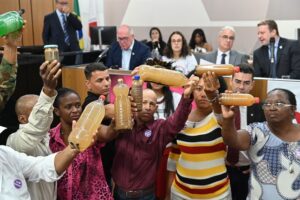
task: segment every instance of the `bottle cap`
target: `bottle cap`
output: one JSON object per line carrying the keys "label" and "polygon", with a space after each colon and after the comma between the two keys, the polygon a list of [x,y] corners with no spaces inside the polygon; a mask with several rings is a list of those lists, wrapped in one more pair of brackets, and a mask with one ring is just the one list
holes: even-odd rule
{"label": "bottle cap", "polygon": [[25,13],[25,9],[20,9],[18,12],[20,16],[24,14]]}
{"label": "bottle cap", "polygon": [[254,103],[257,104],[260,102],[260,101],[259,97],[254,97]]}
{"label": "bottle cap", "polygon": [[134,78],[134,80],[140,80],[140,76],[139,75],[135,75]]}
{"label": "bottle cap", "polygon": [[235,66],[233,70],[234,70],[234,73],[239,73],[240,72],[240,68],[241,67]]}
{"label": "bottle cap", "polygon": [[124,83],[122,78],[120,78],[117,80],[118,84],[123,84]]}
{"label": "bottle cap", "polygon": [[100,95],[99,98],[99,99],[103,101],[107,98],[103,95]]}

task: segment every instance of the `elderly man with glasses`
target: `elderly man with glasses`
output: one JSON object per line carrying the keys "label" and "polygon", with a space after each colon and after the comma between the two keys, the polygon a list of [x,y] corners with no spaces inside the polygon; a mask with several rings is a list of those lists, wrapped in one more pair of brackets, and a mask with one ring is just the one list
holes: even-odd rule
{"label": "elderly man with glasses", "polygon": [[236,65],[244,63],[247,63],[249,56],[245,54],[239,52],[232,49],[235,38],[235,30],[233,27],[229,26],[224,26],[220,31],[218,35],[218,49],[210,53],[201,55],[201,58],[210,62],[218,64],[231,64]]}
{"label": "elderly man with glasses", "polygon": [[136,40],[135,41],[133,29],[127,25],[122,25],[118,28],[117,33],[117,37],[118,41],[111,46],[108,52],[106,62],[106,66],[108,67],[119,68],[125,70],[132,70],[136,67],[142,64],[144,64],[147,58],[151,57],[150,51],[149,47],[142,43]]}

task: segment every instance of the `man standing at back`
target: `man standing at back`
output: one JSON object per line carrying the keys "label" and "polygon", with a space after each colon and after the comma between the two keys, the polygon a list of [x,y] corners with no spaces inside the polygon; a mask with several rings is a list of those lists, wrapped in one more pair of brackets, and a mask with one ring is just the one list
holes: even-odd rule
{"label": "man standing at back", "polygon": [[[83,110],[90,103],[98,99],[100,95],[104,95],[107,99],[110,89],[111,85],[111,80],[107,68],[101,63],[91,63],[85,67],[84,71],[86,79],[86,86],[88,90],[87,96],[84,101],[82,107]],[[105,146],[101,148],[101,152],[102,162],[107,183],[111,187],[111,168],[113,163],[114,153],[115,152],[114,145],[114,140],[107,142]],[[109,104],[109,103],[106,99],[104,103],[105,105],[105,117],[101,124],[109,125],[114,113],[113,104]]]}
{"label": "man standing at back", "polygon": [[82,29],[82,25],[80,21],[76,15],[72,14],[69,5],[69,0],[55,0],[56,10],[52,13],[44,17],[44,21],[43,36],[43,40],[44,44],[57,44],[59,49],[61,52],[80,51],[79,43],[77,37],[76,30]]}
{"label": "man standing at back", "polygon": [[289,78],[296,79],[300,79],[300,45],[298,41],[289,40],[285,38],[280,37],[277,24],[274,20],[266,20],[261,22],[257,24],[258,30],[258,38],[262,45],[262,46],[254,51],[253,58],[253,64],[255,71],[255,76],[260,77],[282,78],[283,75],[289,76]]}
{"label": "man standing at back", "polygon": [[135,40],[134,36],[133,29],[127,25],[122,25],[118,28],[117,32],[117,36],[118,42],[115,42],[110,48],[107,55],[106,64],[107,67],[116,67],[125,70],[132,70],[136,67],[142,64],[144,64],[147,58],[151,57],[150,50],[146,45],[136,40]]}
{"label": "man standing at back", "polygon": [[[248,157],[244,151],[240,151],[230,148],[228,148],[227,158],[226,162],[227,170],[230,180],[231,187],[232,193],[232,200],[246,200],[248,192],[248,184],[250,172],[250,163]],[[252,67],[246,64],[239,64],[240,72],[234,74],[230,82],[232,91],[235,93],[249,94],[252,89],[254,85],[254,71]],[[265,121],[263,110],[259,104],[255,104],[249,107],[241,106],[235,111],[237,112],[235,121],[236,125],[240,129],[246,129],[246,126],[251,123]]]}
{"label": "man standing at back", "polygon": [[[203,59],[216,64],[228,64],[237,65],[243,63],[247,63],[248,57],[248,55],[240,53],[240,52],[233,50],[232,49],[235,38],[235,31],[233,27],[229,26],[224,26],[220,31],[218,35],[218,49],[213,51],[213,52],[206,54],[204,54],[200,57]],[[200,63],[201,65],[201,60]]]}

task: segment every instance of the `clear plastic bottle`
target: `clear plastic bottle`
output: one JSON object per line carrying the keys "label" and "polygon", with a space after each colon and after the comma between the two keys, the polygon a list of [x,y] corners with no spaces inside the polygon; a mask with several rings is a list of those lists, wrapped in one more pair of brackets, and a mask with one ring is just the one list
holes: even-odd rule
{"label": "clear plastic bottle", "polygon": [[113,90],[115,97],[114,107],[115,113],[115,129],[119,131],[127,131],[132,129],[132,123],[131,108],[131,104],[128,95],[129,91],[129,87],[125,84],[124,85],[123,79],[118,79],[118,83],[114,86]]}
{"label": "clear plastic bottle", "polygon": [[232,93],[222,93],[220,96],[219,100],[220,104],[224,105],[237,106],[250,106],[256,103],[256,104],[259,103],[259,99],[258,97],[254,97],[250,94]]}
{"label": "clear plastic bottle", "polygon": [[177,87],[181,87],[187,84],[188,80],[188,78],[183,74],[179,72],[173,70],[169,70],[167,69],[154,67],[146,65],[141,65],[140,67],[139,65],[139,69],[138,73],[143,81],[146,81],[153,82],[169,86]]}
{"label": "clear plastic bottle", "polygon": [[133,80],[131,92],[131,96],[132,96],[135,103],[136,103],[137,109],[138,112],[142,110],[143,102],[143,82],[140,78],[140,76],[136,75]]}
{"label": "clear plastic bottle", "polygon": [[101,95],[99,99],[88,104],[81,115],[75,127],[71,132],[68,138],[68,141],[70,145],[82,152],[90,146],[92,142],[93,137],[93,133],[97,130],[101,123],[105,115],[105,111],[104,102],[105,96]]}
{"label": "clear plastic bottle", "polygon": [[209,71],[213,72],[218,76],[229,75],[233,75],[234,73],[238,73],[240,71],[239,67],[236,67],[232,65],[229,64],[225,65],[222,64],[218,65],[197,65],[195,73],[197,75],[201,75]]}
{"label": "clear plastic bottle", "polygon": [[21,11],[11,11],[0,15],[0,37],[7,35],[7,34],[15,32],[19,30],[23,27],[24,23],[24,21],[22,17],[20,16],[24,13],[24,9],[19,10]]}

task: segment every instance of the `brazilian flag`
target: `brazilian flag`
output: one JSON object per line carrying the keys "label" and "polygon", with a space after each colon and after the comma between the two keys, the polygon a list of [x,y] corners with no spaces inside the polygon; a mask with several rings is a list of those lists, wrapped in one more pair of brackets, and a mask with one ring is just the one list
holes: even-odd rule
{"label": "brazilian flag", "polygon": [[[79,42],[80,49],[82,49],[83,51],[84,47],[83,33],[82,29],[77,31],[77,35]],[[75,13],[78,17],[79,21],[80,19],[80,10],[78,0],[74,0],[73,3],[74,7],[73,9]]]}

